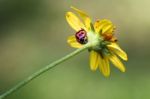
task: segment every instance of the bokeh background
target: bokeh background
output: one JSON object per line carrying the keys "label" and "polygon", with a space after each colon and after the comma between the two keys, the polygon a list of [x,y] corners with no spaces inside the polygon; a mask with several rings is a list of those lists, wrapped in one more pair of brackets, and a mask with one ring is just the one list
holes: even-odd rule
{"label": "bokeh background", "polygon": [[75,32],[67,23],[65,17],[65,13],[71,10],[70,7],[72,5],[89,13],[92,18],[93,22],[98,19],[102,19],[106,18],[111,20],[117,27],[116,34],[119,40],[119,43],[124,50],[128,53],[129,61],[124,63],[127,69],[126,73],[122,73],[111,65],[111,74],[110,78],[104,78],[99,71],[92,72],[89,67],[89,53],[86,51],[80,54],[52,69],[35,79],[27,85],[22,88],[9,96],[5,99],[150,99],[150,77],[149,79],[150,72],[150,62],[149,58],[150,54],[149,52],[150,48],[149,40],[150,34],[150,5],[150,0],[1,0],[0,3],[0,94],[4,93],[7,90],[22,80],[49,63],[56,60],[69,53],[75,50],[67,45],[66,41],[67,37]]}

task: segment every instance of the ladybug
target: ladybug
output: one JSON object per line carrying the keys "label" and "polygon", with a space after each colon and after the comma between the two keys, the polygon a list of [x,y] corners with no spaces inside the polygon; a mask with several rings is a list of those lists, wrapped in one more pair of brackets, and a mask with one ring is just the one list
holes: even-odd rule
{"label": "ladybug", "polygon": [[87,39],[87,34],[85,30],[83,29],[79,30],[78,32],[76,32],[75,36],[77,41],[81,44],[85,44],[89,41]]}

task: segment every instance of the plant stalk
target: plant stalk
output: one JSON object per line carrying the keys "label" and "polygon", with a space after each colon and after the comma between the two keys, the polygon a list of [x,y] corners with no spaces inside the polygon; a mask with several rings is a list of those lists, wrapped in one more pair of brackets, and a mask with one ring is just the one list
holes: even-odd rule
{"label": "plant stalk", "polygon": [[69,54],[57,60],[42,68],[38,71],[34,73],[30,76],[25,79],[10,89],[1,95],[0,94],[0,99],[3,99],[9,95],[13,93],[27,84],[31,81],[47,71],[53,68],[59,64],[67,60],[81,52],[86,49],[90,47],[89,43],[88,45],[87,43],[86,45],[81,48],[80,48]]}

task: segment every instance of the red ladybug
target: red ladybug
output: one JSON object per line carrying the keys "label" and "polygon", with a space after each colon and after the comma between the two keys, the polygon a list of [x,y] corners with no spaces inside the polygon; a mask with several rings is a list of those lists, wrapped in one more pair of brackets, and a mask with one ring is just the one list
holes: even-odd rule
{"label": "red ladybug", "polygon": [[77,41],[81,44],[85,44],[89,41],[87,39],[87,34],[85,30],[83,29],[79,30],[78,32],[76,32],[75,36]]}

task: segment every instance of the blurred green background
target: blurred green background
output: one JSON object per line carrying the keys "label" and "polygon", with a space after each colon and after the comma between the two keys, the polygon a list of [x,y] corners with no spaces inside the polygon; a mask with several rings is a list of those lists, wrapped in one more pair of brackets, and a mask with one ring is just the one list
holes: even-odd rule
{"label": "blurred green background", "polygon": [[0,3],[0,94],[1,94],[19,82],[44,66],[57,59],[75,50],[69,46],[66,42],[67,37],[75,32],[67,23],[65,17],[65,13],[71,10],[70,7],[72,5],[87,12],[92,18],[93,22],[98,19],[110,19],[117,27],[116,34],[119,40],[119,43],[124,50],[128,53],[129,61],[124,63],[127,69],[126,73],[122,73],[111,65],[111,74],[110,78],[104,78],[99,71],[92,72],[89,67],[89,53],[86,51],[80,54],[52,69],[42,75],[11,95],[5,99],[150,99],[150,77],[149,79],[150,71],[150,62],[149,58],[150,54],[149,52],[150,48],[149,40],[150,34],[150,5],[150,0],[1,0]]}

